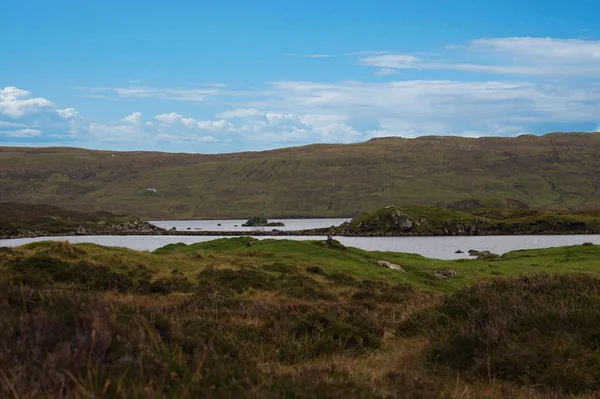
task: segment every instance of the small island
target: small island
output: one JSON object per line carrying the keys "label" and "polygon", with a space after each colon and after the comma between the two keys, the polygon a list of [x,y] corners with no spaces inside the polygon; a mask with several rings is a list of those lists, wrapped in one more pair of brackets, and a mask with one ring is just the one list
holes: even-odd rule
{"label": "small island", "polygon": [[390,206],[371,212],[361,214],[350,221],[331,229],[330,233],[340,236],[444,236],[487,235],[533,235],[556,234],[600,234],[600,213],[595,211],[583,212],[531,208],[525,204],[515,200],[507,199],[505,200],[469,200],[435,206],[406,206],[400,207]]}
{"label": "small island", "polygon": [[245,223],[241,225],[244,227],[278,227],[285,226],[284,223],[280,222],[268,222],[268,220],[264,217],[252,217]]}

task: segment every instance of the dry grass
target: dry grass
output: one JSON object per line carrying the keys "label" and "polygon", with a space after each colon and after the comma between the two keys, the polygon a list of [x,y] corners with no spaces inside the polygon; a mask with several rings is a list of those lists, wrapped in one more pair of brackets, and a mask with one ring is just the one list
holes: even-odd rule
{"label": "dry grass", "polygon": [[[444,296],[419,290],[405,283],[394,283],[373,273],[369,279],[344,274],[324,261],[317,270],[303,256],[296,261],[292,255],[277,258],[275,249],[259,256],[231,253],[221,256],[219,246],[235,247],[239,241],[215,242],[210,252],[194,249],[188,253],[149,254],[107,249],[105,254],[95,245],[45,244],[0,251],[0,392],[0,397],[82,397],[347,398],[525,398],[593,397],[600,391],[597,337],[600,279],[592,275],[529,276],[481,282]],[[103,261],[112,262],[109,271],[132,281],[130,286],[102,285]],[[594,247],[564,248],[565,254],[594,258]],[[181,270],[186,270],[188,279],[181,282]],[[541,251],[542,260],[553,251]]]}

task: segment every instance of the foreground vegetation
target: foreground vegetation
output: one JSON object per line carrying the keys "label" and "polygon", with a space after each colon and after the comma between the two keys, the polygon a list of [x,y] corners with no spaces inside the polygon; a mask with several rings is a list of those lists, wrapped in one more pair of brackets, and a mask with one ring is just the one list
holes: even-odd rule
{"label": "foreground vegetation", "polygon": [[[449,261],[428,259],[417,255],[365,251],[323,241],[312,242],[235,238],[190,245],[174,244],[151,253],[87,244],[73,245],[61,242],[40,242],[16,248],[0,248],[0,397],[159,397],[344,398],[545,397],[590,396],[600,392],[600,349],[597,326],[600,321],[600,278],[597,267],[600,247],[592,245],[513,252],[498,258]],[[436,270],[456,270],[454,278],[435,277]],[[401,267],[404,271],[382,267],[382,260]]]}
{"label": "foreground vegetation", "polygon": [[[389,205],[429,205],[472,198],[514,198],[537,208],[572,209],[583,210],[600,207],[600,181],[597,172],[600,168],[600,134],[556,134],[540,136],[525,135],[515,138],[424,137],[413,139],[391,138],[379,139],[360,144],[307,146],[270,151],[212,155],[138,152],[93,151],[70,148],[28,148],[0,147],[0,185],[3,189],[1,201],[52,204],[85,211],[104,210],[152,219],[221,218],[247,218],[252,215],[264,215],[272,218],[289,217],[353,217],[366,210],[376,209]],[[147,188],[155,188],[157,192],[148,192]]]}

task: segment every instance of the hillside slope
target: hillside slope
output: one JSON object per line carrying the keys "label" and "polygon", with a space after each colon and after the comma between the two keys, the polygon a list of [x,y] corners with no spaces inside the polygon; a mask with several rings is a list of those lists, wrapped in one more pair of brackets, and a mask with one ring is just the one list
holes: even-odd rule
{"label": "hillside slope", "polygon": [[88,234],[148,234],[164,231],[135,217],[123,215],[117,215],[106,212],[80,212],[63,209],[56,206],[21,204],[6,202],[0,202],[0,239],[57,235]]}
{"label": "hillside slope", "polygon": [[[32,148],[0,147],[0,201],[52,204],[88,211],[101,210],[155,218],[220,218],[262,215],[269,217],[318,216],[351,216],[388,205],[430,205],[473,198],[513,198],[534,207],[585,209],[600,207],[600,134],[553,133],[542,136],[525,135],[515,138],[494,138],[424,137],[415,139],[385,138],[357,144],[337,145],[315,145],[259,152],[211,155],[134,152],[94,151],[70,148]],[[147,193],[147,188],[155,188],[157,193]]]}

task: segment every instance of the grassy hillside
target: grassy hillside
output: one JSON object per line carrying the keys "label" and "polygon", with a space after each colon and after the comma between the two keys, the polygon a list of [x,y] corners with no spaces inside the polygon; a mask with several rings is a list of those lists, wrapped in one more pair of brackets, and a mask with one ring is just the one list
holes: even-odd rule
{"label": "grassy hillside", "polygon": [[[288,216],[355,216],[363,211],[393,205],[432,205],[474,198],[512,198],[534,207],[584,209],[600,207],[600,134],[568,134],[556,133],[539,137],[528,135],[512,138],[493,138],[423,137],[415,139],[388,138],[372,140],[366,143],[342,145],[317,145],[260,152],[212,155],[172,154],[168,153],[92,151],[69,148],[0,148],[0,201],[53,204],[88,211],[103,210],[152,218],[216,218],[262,216],[270,218]],[[147,188],[155,188],[157,193],[147,193]]]}
{"label": "grassy hillside", "polygon": [[[512,252],[496,259],[441,261],[408,254],[364,251],[334,243],[236,238],[189,245],[173,244],[151,253],[87,244],[72,245],[60,242],[39,242],[16,248],[0,248],[0,397],[30,397],[325,398],[527,398],[590,397],[600,391],[600,353],[597,330],[600,314],[600,278],[597,267],[600,246],[592,245]],[[456,270],[456,276],[446,279],[433,276],[436,270]],[[401,266],[405,271],[387,269],[377,264],[383,260]]]}
{"label": "grassy hillside", "polygon": [[109,234],[131,232],[147,233],[159,230],[156,226],[152,226],[136,217],[117,215],[107,212],[81,212],[63,209],[55,206],[8,203],[0,203],[0,237],[7,238],[39,236],[65,234],[72,234],[78,232],[84,234]]}

